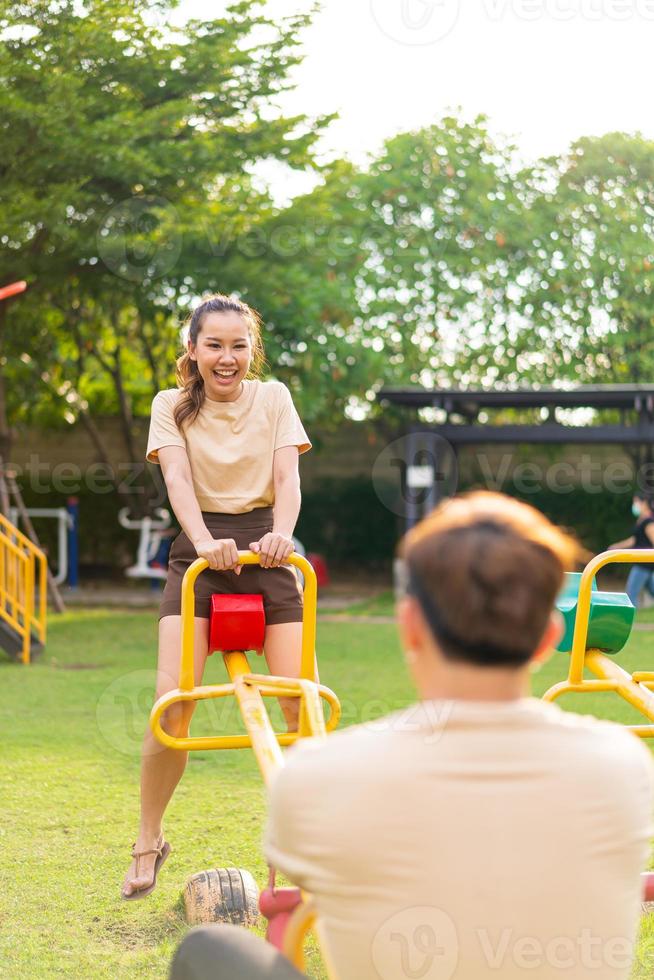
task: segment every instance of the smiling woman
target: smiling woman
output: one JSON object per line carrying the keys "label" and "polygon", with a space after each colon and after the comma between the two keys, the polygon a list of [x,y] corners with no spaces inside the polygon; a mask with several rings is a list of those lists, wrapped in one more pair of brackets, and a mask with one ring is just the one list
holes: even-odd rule
{"label": "smiling woman", "polygon": [[217,401],[236,401],[243,392],[243,381],[247,375],[256,379],[261,372],[265,360],[261,335],[261,323],[258,314],[244,303],[226,296],[218,295],[209,298],[199,305],[189,318],[188,349],[177,361],[177,380],[183,394],[176,405],[174,414],[176,426],[181,426],[187,419],[194,422],[206,398]]}
{"label": "smiling woman", "polygon": [[[215,295],[202,302],[191,315],[187,348],[177,363],[177,388],[158,392],[153,402],[146,459],[161,465],[171,505],[183,530],[171,547],[169,571],[161,604],[156,699],[177,686],[181,627],[181,583],[187,568],[199,556],[210,564],[195,584],[195,683],[200,685],[207,655],[210,596],[216,593],[262,593],[266,622],[264,653],[271,673],[287,676],[300,675],[302,624],[302,594],[292,568],[285,562],[293,550],[292,535],[300,509],[299,454],[312,448],[286,387],[279,382],[258,380],[264,361],[259,315],[248,306],[228,296]],[[144,741],[141,786],[141,826],[122,893],[127,900],[146,896],[153,890],[159,868],[171,850],[162,833],[162,815],[185,768],[187,753],[162,747],[147,728]],[[164,714],[163,727],[174,736],[187,735],[194,704],[174,705]],[[279,699],[290,731],[297,729],[297,699]],[[240,566],[237,551],[249,549],[260,554],[260,566]]]}

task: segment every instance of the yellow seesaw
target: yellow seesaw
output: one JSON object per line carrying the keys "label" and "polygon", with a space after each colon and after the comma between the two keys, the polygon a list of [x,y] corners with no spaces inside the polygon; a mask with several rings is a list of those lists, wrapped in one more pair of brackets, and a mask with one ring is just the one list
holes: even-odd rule
{"label": "yellow seesaw", "polygon": [[[265,624],[261,596],[214,596],[210,633],[210,652],[221,650],[230,680],[227,684],[194,686],[194,643],[195,581],[208,566],[206,559],[198,559],[188,568],[182,583],[181,619],[182,623],[179,686],[161,697],[153,707],[150,718],[152,731],[160,742],[171,748],[185,751],[216,749],[252,748],[266,786],[285,761],[280,746],[286,746],[303,737],[323,737],[337,726],[340,716],[340,704],[334,692],[317,682],[315,645],[317,594],[316,575],[310,563],[301,556],[291,555],[287,562],[302,571],[304,579],[301,668],[299,677],[294,678],[252,673],[245,651],[262,647]],[[251,874],[243,869],[219,868],[194,874],[187,882],[185,892],[186,917],[190,924],[223,920],[250,926],[255,922],[260,911],[269,919],[267,936],[301,971],[304,967],[303,942],[315,919],[310,897],[295,889],[276,887],[272,868],[268,887],[260,895]],[[175,737],[166,732],[162,725],[164,712],[175,703],[208,700],[232,696],[236,698],[247,734]],[[264,703],[264,697],[300,697],[299,727],[297,732],[275,732]],[[259,564],[259,555],[249,551],[240,551],[240,564]],[[321,699],[327,702],[331,711],[326,722],[323,713]],[[247,610],[243,611],[243,599],[253,600]]]}
{"label": "yellow seesaw", "polygon": [[[556,603],[565,616],[570,615],[575,623],[570,643],[564,643],[558,647],[571,654],[567,679],[552,686],[543,696],[543,700],[552,701],[566,693],[614,692],[646,717],[651,724],[627,726],[636,734],[644,738],[654,738],[654,671],[636,671],[628,674],[610,655],[618,653],[629,638],[636,610],[625,594],[594,591],[593,586],[594,577],[600,569],[610,564],[625,563],[654,563],[654,550],[617,550],[601,553],[590,561],[580,576],[576,601],[567,607],[564,594]],[[593,674],[593,679],[585,676],[585,668]],[[565,635],[570,637],[570,628]]]}

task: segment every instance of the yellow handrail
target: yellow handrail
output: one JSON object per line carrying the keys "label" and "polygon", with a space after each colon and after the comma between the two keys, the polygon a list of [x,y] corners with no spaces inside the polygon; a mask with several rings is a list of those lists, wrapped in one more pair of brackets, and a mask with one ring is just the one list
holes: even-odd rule
{"label": "yellow handrail", "polygon": [[[191,691],[194,686],[194,622],[195,600],[194,587],[197,576],[209,566],[206,559],[198,558],[190,566],[185,573],[182,585],[181,605],[182,633],[179,684],[180,691]],[[315,571],[306,559],[293,553],[286,562],[299,568],[304,577],[304,598],[302,628],[302,648],[300,677],[315,682],[315,648],[316,628],[317,582]],[[249,551],[238,551],[240,565],[259,564],[259,555]]]}
{"label": "yellow handrail", "polygon": [[[234,695],[239,702],[252,701],[252,696],[243,685],[254,686],[258,697],[300,697],[300,731],[274,734],[277,743],[282,746],[289,745],[309,732],[318,733],[322,729],[333,731],[340,718],[340,704],[335,694],[328,688],[316,682],[315,638],[316,633],[317,583],[314,569],[304,557],[293,554],[286,561],[302,570],[304,578],[301,666],[299,678],[285,678],[251,673],[246,656],[235,651],[223,654],[231,684],[194,686],[194,623],[195,601],[194,586],[197,578],[208,566],[206,559],[198,558],[187,569],[182,584],[181,607],[181,645],[179,687],[169,691],[156,701],[150,714],[150,726],[157,739],[168,747],[181,750],[234,749],[249,747],[256,749],[250,729],[245,735],[172,736],[162,728],[162,716],[174,703],[213,699]],[[244,564],[258,564],[261,556],[249,551],[239,551],[239,563]],[[320,706],[320,697],[330,705],[330,714],[325,724]],[[263,771],[269,769],[263,757],[258,760]]]}
{"label": "yellow handrail", "polygon": [[22,639],[22,663],[30,663],[32,630],[41,643],[45,643],[46,633],[47,599],[47,563],[45,553],[4,516],[0,513],[0,618],[15,630]]}

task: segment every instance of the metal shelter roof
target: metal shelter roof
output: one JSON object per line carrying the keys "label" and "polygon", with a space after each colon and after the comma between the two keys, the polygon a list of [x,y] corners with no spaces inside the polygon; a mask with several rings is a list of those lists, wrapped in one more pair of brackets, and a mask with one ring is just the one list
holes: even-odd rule
{"label": "metal shelter roof", "polygon": [[[623,443],[640,444],[654,442],[654,385],[587,385],[564,389],[550,387],[505,389],[413,388],[382,388],[377,395],[378,402],[416,409],[431,407],[445,410],[448,419],[442,423],[421,423],[422,427],[435,429],[439,434],[454,444],[497,442],[572,443]],[[620,410],[623,421],[613,424],[570,425],[556,421],[555,408],[571,409],[578,408]],[[505,409],[529,409],[546,408],[549,415],[540,423],[507,422],[502,424],[479,421],[479,413]],[[462,417],[465,421],[452,421],[450,416]]]}

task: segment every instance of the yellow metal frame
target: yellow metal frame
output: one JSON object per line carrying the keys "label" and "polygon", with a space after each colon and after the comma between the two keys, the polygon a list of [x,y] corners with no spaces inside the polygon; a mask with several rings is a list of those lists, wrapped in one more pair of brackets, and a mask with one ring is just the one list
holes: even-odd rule
{"label": "yellow metal frame", "polygon": [[46,640],[47,599],[47,563],[45,553],[4,516],[0,513],[0,618],[16,631],[22,639],[21,661],[29,665],[31,657],[31,639],[33,630],[42,644]]}
{"label": "yellow metal frame", "polygon": [[[182,623],[179,687],[158,698],[151,712],[150,725],[157,739],[170,748],[186,750],[253,748],[265,781],[281,761],[279,746],[288,745],[307,735],[322,735],[336,727],[340,717],[340,704],[334,692],[315,681],[315,652],[317,585],[315,573],[309,562],[301,556],[291,555],[287,561],[302,570],[304,578],[304,602],[302,626],[302,654],[300,678],[292,678],[252,673],[245,651],[223,653],[231,684],[194,686],[194,622],[195,602],[194,587],[197,576],[209,566],[205,558],[194,561],[185,573],[182,585],[181,615]],[[215,699],[232,695],[237,698],[248,734],[240,735],[174,737],[165,732],[161,724],[162,714],[174,703]],[[263,703],[263,697],[296,697],[301,698],[299,731],[294,733],[274,733]],[[249,551],[241,551],[238,558],[241,564],[259,564],[259,556]],[[330,716],[325,724],[320,704],[321,697],[330,705]],[[275,744],[274,750],[270,742],[271,733]]]}
{"label": "yellow metal frame", "polygon": [[[195,602],[194,587],[197,576],[209,566],[205,559],[197,559],[186,571],[182,584],[181,616],[182,620],[179,687],[157,699],[150,716],[150,727],[159,741],[171,748],[185,750],[252,748],[266,785],[284,763],[280,746],[288,745],[302,737],[323,737],[337,726],[340,716],[340,704],[334,692],[317,682],[315,648],[317,596],[317,583],[314,569],[306,559],[292,554],[287,561],[302,572],[304,579],[304,599],[302,629],[302,653],[300,677],[292,678],[251,673],[245,651],[232,651],[222,654],[232,683],[219,685],[194,686],[194,622]],[[162,715],[171,705],[180,702],[212,699],[235,695],[248,735],[192,737],[172,737],[161,726]],[[305,896],[290,918],[285,937],[284,953],[299,970],[304,970],[303,944],[307,934],[315,925],[315,913],[311,896]],[[299,730],[295,733],[278,733],[274,731],[263,700],[267,697],[300,697]],[[249,551],[239,551],[239,564],[259,564],[260,556]],[[330,714],[326,723],[320,703],[321,697],[330,705]]]}
{"label": "yellow metal frame", "polygon": [[[630,674],[618,665],[614,659],[595,649],[586,649],[591,603],[591,590],[594,577],[601,568],[613,563],[654,563],[654,549],[637,550],[616,550],[602,553],[590,561],[581,576],[568,676],[567,680],[554,685],[542,696],[545,701],[553,701],[565,693],[614,692],[643,714],[652,724],[626,726],[637,735],[644,738],[654,738],[654,671],[637,671]],[[596,676],[592,679],[584,676],[585,667]]]}

